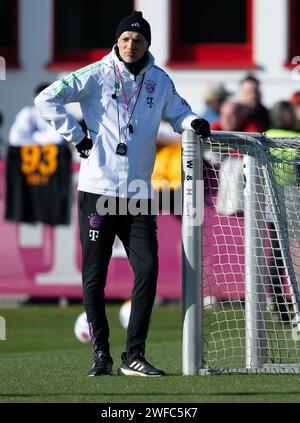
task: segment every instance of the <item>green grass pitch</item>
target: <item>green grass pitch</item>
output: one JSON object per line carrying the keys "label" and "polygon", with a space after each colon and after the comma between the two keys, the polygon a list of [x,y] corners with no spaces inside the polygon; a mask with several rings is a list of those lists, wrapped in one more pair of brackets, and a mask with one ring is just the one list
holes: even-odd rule
{"label": "green grass pitch", "polygon": [[300,375],[233,375],[211,376],[181,376],[181,311],[179,306],[155,306],[147,346],[147,359],[166,371],[168,376],[156,379],[117,376],[116,371],[120,363],[120,355],[125,345],[125,332],[118,320],[119,305],[109,305],[107,309],[111,327],[111,351],[114,361],[114,375],[94,378],[88,378],[87,373],[92,363],[91,347],[76,340],[73,331],[74,320],[82,310],[82,307],[73,305],[63,309],[53,305],[34,306],[29,305],[14,309],[0,309],[0,315],[6,319],[7,331],[7,341],[0,341],[0,403],[23,403],[27,402],[54,403],[218,403],[261,402],[300,402]]}

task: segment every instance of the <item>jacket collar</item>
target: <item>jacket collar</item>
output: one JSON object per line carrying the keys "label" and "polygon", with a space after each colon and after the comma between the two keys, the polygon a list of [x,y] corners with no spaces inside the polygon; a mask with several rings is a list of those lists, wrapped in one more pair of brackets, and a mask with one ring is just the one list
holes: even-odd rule
{"label": "jacket collar", "polygon": [[109,60],[113,62],[115,66],[116,65],[117,65],[121,73],[133,80],[138,78],[142,78],[144,73],[146,72],[152,67],[154,66],[154,58],[152,54],[148,50],[148,60],[146,64],[142,69],[137,77],[136,77],[128,70],[123,61],[119,59],[118,55],[116,53],[116,48],[115,50],[116,45],[114,45],[110,54],[107,56]]}

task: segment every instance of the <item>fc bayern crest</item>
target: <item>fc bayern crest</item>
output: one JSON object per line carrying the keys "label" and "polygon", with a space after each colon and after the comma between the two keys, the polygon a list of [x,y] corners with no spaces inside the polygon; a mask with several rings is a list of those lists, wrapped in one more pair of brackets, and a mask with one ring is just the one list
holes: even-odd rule
{"label": "fc bayern crest", "polygon": [[94,229],[98,229],[100,227],[103,217],[98,215],[97,213],[93,213],[88,216],[90,227]]}
{"label": "fc bayern crest", "polygon": [[155,90],[156,86],[156,83],[154,81],[148,80],[146,81],[145,82],[146,90],[148,94],[153,94]]}

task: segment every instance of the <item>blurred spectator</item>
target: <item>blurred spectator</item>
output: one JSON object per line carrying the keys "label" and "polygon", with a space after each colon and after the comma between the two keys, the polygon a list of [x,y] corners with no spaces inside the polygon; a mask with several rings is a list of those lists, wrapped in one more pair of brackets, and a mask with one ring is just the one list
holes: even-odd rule
{"label": "blurred spectator", "polygon": [[221,106],[220,111],[220,117],[219,121],[213,122],[211,126],[212,130],[230,131],[251,132],[259,132],[260,127],[254,122],[249,118],[248,108],[241,104],[230,100],[226,100]]}
{"label": "blurred spectator", "polygon": [[[275,190],[279,199],[280,216],[284,223],[284,227],[288,230],[289,239],[295,239],[296,243],[300,246],[299,209],[299,202],[295,201],[299,196],[299,187],[297,181],[297,169],[295,166],[295,159],[297,152],[295,148],[286,146],[279,148],[274,148],[270,149],[270,155],[276,157],[275,163],[271,162],[276,181]],[[272,305],[273,318],[280,321],[290,321],[289,312],[283,288],[282,279],[285,275],[285,266],[281,249],[280,239],[283,239],[277,232],[272,215],[267,209],[267,218],[269,222],[269,234],[271,242],[272,251],[272,255],[269,266],[272,299],[273,307]],[[270,111],[271,125],[271,129],[265,132],[267,137],[300,137],[300,132],[294,131],[297,127],[297,121],[294,107],[289,101],[278,101],[272,107]]]}
{"label": "blurred spectator", "polygon": [[296,130],[297,124],[297,120],[294,106],[290,102],[286,101],[277,101],[272,107],[270,111],[271,125],[271,129],[266,131],[266,135],[270,137],[292,137],[300,135]]}
{"label": "blurred spectator", "polygon": [[160,149],[157,154],[154,169],[152,175],[152,186],[154,190],[157,190],[163,188],[167,189],[171,187],[173,189],[180,188],[181,184],[181,143],[175,142]]}
{"label": "blurred spectator", "polygon": [[205,103],[205,108],[201,115],[204,119],[208,120],[210,123],[219,120],[220,116],[220,108],[222,104],[231,94],[225,89],[224,85],[220,83],[215,83],[213,82],[208,84],[204,87],[203,96],[203,100]]}
{"label": "blurred spectator", "polygon": [[[17,115],[10,130],[6,161],[5,219],[12,222],[35,224],[40,223],[51,225],[69,225],[71,214],[72,180],[71,162],[72,158],[70,148],[66,141],[43,119],[34,106],[25,106]],[[35,96],[50,84],[41,84],[34,91]]]}
{"label": "blurred spectator", "polygon": [[163,192],[168,192],[170,197],[170,202],[169,209],[171,213],[174,213],[175,204],[174,203],[176,194],[174,192],[181,189],[181,135],[175,133],[169,123],[163,120],[161,120],[157,138],[157,151],[155,164],[152,175],[152,187],[159,202],[159,210],[163,210],[162,198]]}
{"label": "blurred spectator", "polygon": [[297,91],[291,96],[289,101],[293,106],[295,111],[296,117],[296,125],[295,127],[296,131],[300,131],[300,91]]}
{"label": "blurred spectator", "polygon": [[264,132],[266,130],[270,128],[270,121],[268,109],[262,104],[261,95],[260,83],[258,79],[251,75],[248,75],[240,81],[239,86],[239,102],[245,106],[249,108],[248,116],[250,120],[257,124],[260,132]]}
{"label": "blurred spectator", "polygon": [[[215,203],[216,210],[219,214],[230,215],[243,210],[244,172],[242,155],[236,151],[232,150],[227,151],[220,156],[219,187]],[[211,130],[250,132],[259,132],[259,128],[257,124],[251,121],[248,116],[248,108],[243,105],[227,99],[222,105],[220,109],[220,120],[211,125]]]}
{"label": "blurred spectator", "polygon": [[160,123],[159,129],[157,137],[157,146],[158,150],[162,147],[167,146],[174,143],[181,143],[181,135],[178,133],[174,132],[174,131],[170,124],[162,119]]}
{"label": "blurred spectator", "polygon": [[[0,159],[5,157],[6,153],[6,150],[7,144],[1,134],[0,132]],[[3,115],[1,111],[0,112],[0,128],[2,127],[3,123]]]}
{"label": "blurred spectator", "polygon": [[[31,106],[25,106],[17,115],[9,133],[9,144],[12,146],[20,146],[34,144],[42,145],[47,144],[59,144],[64,142],[64,140],[41,116],[33,105]],[[49,83],[44,83],[37,86],[34,92],[34,96],[36,96],[47,87],[51,84]]]}

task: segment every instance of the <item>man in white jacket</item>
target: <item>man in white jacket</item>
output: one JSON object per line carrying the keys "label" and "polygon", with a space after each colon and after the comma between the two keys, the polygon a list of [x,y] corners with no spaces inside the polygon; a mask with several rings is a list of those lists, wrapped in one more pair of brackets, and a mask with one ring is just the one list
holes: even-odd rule
{"label": "man in white jacket", "polygon": [[[157,133],[161,119],[168,121],[176,132],[180,133],[185,129],[194,129],[197,134],[206,137],[211,136],[208,122],[197,117],[184,99],[179,96],[169,76],[154,64],[154,59],[149,50],[151,42],[151,31],[149,23],[144,19],[141,12],[134,12],[121,20],[116,32],[116,43],[111,53],[98,62],[77,71],[66,78],[51,85],[36,98],[36,107],[44,118],[67,140],[73,143],[83,159],[80,168],[78,194],[79,219],[82,250],[83,303],[87,314],[94,351],[94,365],[88,375],[95,376],[111,373],[113,361],[110,355],[109,340],[109,327],[105,311],[104,288],[114,240],[117,235],[123,243],[135,276],[131,312],[127,333],[126,351],[121,356],[122,362],[117,374],[144,376],[163,376],[164,372],[156,368],[145,359],[145,345],[156,289],[158,268],[156,216],[149,213],[134,213],[141,204],[148,205],[152,196],[151,185],[151,176],[155,162]],[[81,128],[67,112],[64,105],[70,102],[79,102],[88,130],[88,137],[83,133]]]}

